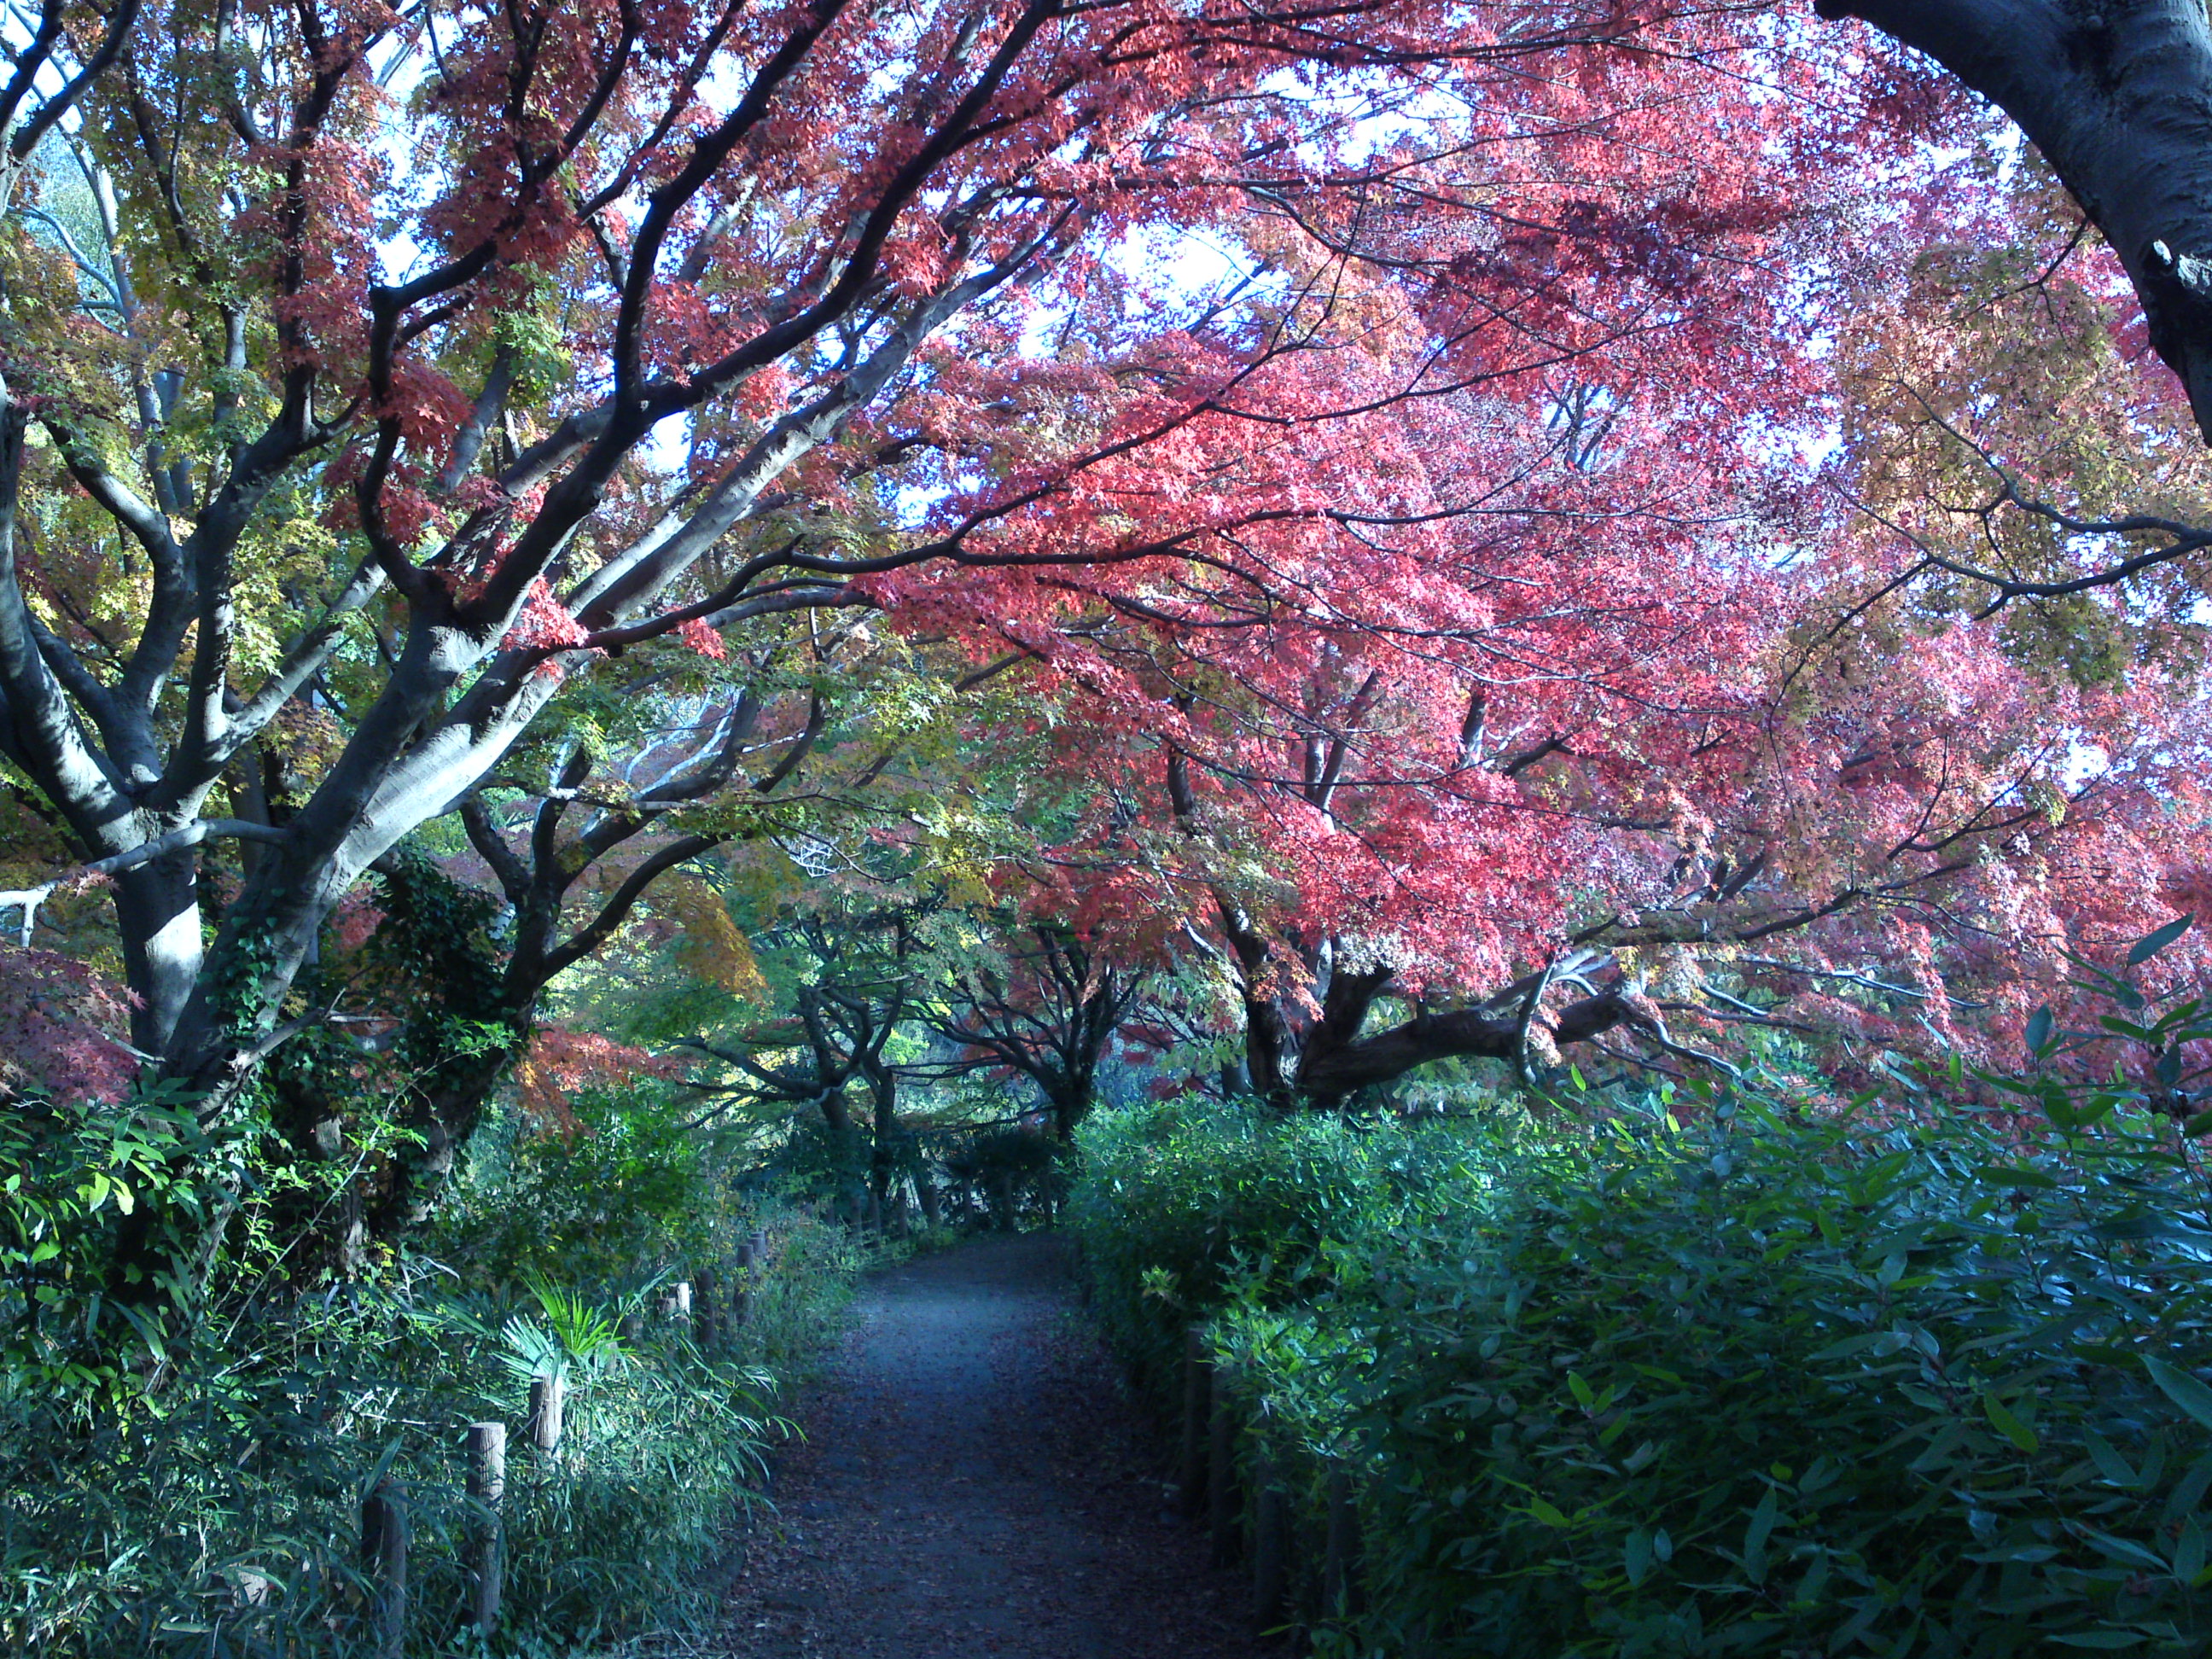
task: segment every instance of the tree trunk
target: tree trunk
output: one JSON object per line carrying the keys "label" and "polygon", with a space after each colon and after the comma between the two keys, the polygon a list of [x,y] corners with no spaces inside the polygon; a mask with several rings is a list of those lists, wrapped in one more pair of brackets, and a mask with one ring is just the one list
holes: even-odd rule
{"label": "tree trunk", "polygon": [[1285,1112],[1295,1110],[1298,1102],[1291,1079],[1298,1058],[1294,1024],[1287,1015],[1279,997],[1248,995],[1244,1000],[1246,1020],[1246,1069],[1254,1095],[1273,1109]]}
{"label": "tree trunk", "polygon": [[2203,0],[1817,0],[1823,17],[1856,15],[1936,60],[2010,116],[2039,149],[2124,263],[2147,314],[2151,343],[2185,384],[2199,426],[2212,441],[2212,35]]}
{"label": "tree trunk", "polygon": [[453,1068],[453,1074],[417,1091],[401,1122],[420,1142],[396,1153],[387,1190],[369,1217],[372,1229],[380,1237],[411,1230],[426,1221],[492,1095],[520,1050],[526,1021],[510,1047],[474,1056]]}
{"label": "tree trunk", "polygon": [[1090,1114],[1094,1103],[1094,1088],[1090,1077],[1053,1079],[1047,1087],[1048,1102],[1055,1139],[1064,1145],[1072,1144],[1075,1132]]}
{"label": "tree trunk", "polygon": [[203,957],[202,922],[197,883],[198,858],[193,850],[186,849],[130,869],[116,877],[114,901],[127,984],[138,1000],[131,1013],[131,1044],[143,1054],[165,1054],[199,981]]}
{"label": "tree trunk", "polygon": [[870,1178],[871,1192],[878,1214],[888,1225],[895,1182],[897,1124],[896,1111],[897,1073],[890,1067],[880,1067],[868,1079],[873,1100],[872,1137]]}
{"label": "tree trunk", "polygon": [[[1323,1110],[1339,1107],[1360,1089],[1382,1085],[1431,1061],[1455,1057],[1515,1060],[1521,1054],[1524,1034],[1522,1012],[1498,1013],[1481,1006],[1439,1013],[1419,1012],[1412,1019],[1370,1035],[1359,1036],[1360,1022],[1348,1018],[1355,1000],[1362,1016],[1388,979],[1364,976],[1346,1000],[1344,1019],[1324,1016],[1311,1032],[1295,1079],[1301,1100]],[[1643,1018],[1617,988],[1580,999],[1542,1017],[1552,1042],[1559,1046],[1584,1042]],[[1533,995],[1532,981],[1510,989]]]}

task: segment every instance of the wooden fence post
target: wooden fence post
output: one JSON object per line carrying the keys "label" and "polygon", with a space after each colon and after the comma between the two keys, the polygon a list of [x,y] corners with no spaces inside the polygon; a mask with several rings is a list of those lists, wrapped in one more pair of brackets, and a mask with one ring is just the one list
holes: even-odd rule
{"label": "wooden fence post", "polygon": [[559,1376],[533,1378],[530,1385],[528,1413],[525,1431],[536,1451],[549,1457],[557,1452],[562,1435],[565,1398],[565,1379]]}
{"label": "wooden fence post", "polygon": [[501,1421],[469,1424],[466,1432],[467,1466],[466,1491],[480,1507],[480,1512],[472,1517],[465,1564],[469,1592],[467,1623],[481,1635],[489,1636],[495,1627],[502,1594],[502,1529],[500,1510],[504,1492],[506,1426]]}
{"label": "wooden fence post", "polygon": [[370,1652],[374,1659],[402,1659],[407,1601],[408,1512],[406,1490],[399,1482],[382,1479],[363,1498],[361,1510],[360,1567],[369,1585]]}
{"label": "wooden fence post", "polygon": [[1180,1498],[1182,1515],[1193,1520],[1205,1511],[1207,1499],[1207,1439],[1212,1396],[1212,1367],[1201,1325],[1194,1323],[1187,1328],[1184,1362],[1184,1410],[1180,1468]]}
{"label": "wooden fence post", "polygon": [[718,1310],[715,1294],[718,1285],[717,1277],[711,1268],[702,1267],[696,1277],[696,1293],[693,1316],[694,1340],[702,1349],[710,1348],[714,1343],[718,1334]]}
{"label": "wooden fence post", "polygon": [[759,1243],[760,1235],[756,1233],[751,1238],[738,1244],[735,1255],[736,1282],[731,1293],[729,1316],[732,1328],[742,1327],[748,1320],[756,1263],[760,1255]]}
{"label": "wooden fence post", "polygon": [[1322,1583],[1322,1617],[1334,1621],[1348,1618],[1356,1611],[1355,1595],[1359,1551],[1358,1519],[1349,1471],[1340,1466],[1332,1468],[1327,1482],[1327,1512]]}
{"label": "wooden fence post", "polygon": [[1232,1565],[1242,1553],[1234,1463],[1237,1433],[1233,1403],[1216,1367],[1214,1373],[1210,1412],[1207,1486],[1212,1564],[1218,1568]]}
{"label": "wooden fence post", "polygon": [[1287,1551],[1287,1507],[1280,1484],[1280,1470],[1274,1453],[1263,1437],[1255,1457],[1252,1502],[1252,1551],[1254,1612],[1256,1630],[1263,1635],[1284,1626],[1286,1618]]}

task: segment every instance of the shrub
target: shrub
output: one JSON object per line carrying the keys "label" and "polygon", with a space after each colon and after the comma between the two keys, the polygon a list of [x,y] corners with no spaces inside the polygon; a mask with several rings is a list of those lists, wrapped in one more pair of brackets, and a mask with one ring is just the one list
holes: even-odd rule
{"label": "shrub", "polygon": [[437,1223],[430,1249],[477,1282],[517,1287],[534,1278],[593,1284],[625,1283],[665,1270],[715,1265],[750,1228],[750,1206],[738,1193],[715,1140],[689,1125],[697,1104],[655,1080],[639,1079],[632,1086],[586,1088],[567,1100],[571,1121],[556,1130],[534,1126],[510,1107],[472,1143],[459,1187]]}
{"label": "shrub", "polygon": [[[0,1401],[0,1632],[11,1652],[103,1656],[169,1650],[182,1641],[206,1652],[343,1655],[365,1640],[353,1549],[362,1494],[383,1474],[404,1480],[411,1508],[411,1644],[444,1651],[461,1620],[460,1545],[470,1507],[462,1492],[461,1428],[476,1419],[522,1423],[530,1375],[562,1362],[571,1386],[562,1452],[549,1463],[511,1435],[505,1519],[509,1562],[499,1650],[571,1650],[603,1638],[700,1623],[713,1611],[696,1575],[760,1488],[763,1450],[778,1432],[773,1374],[750,1361],[761,1346],[750,1328],[726,1354],[701,1354],[684,1334],[654,1324],[634,1344],[612,1336],[620,1305],[590,1307],[592,1322],[609,1334],[585,1363],[534,1316],[500,1303],[434,1295],[430,1275],[416,1274],[231,1321],[226,1363],[186,1370],[88,1427],[26,1393]],[[807,1299],[781,1264],[760,1297],[772,1311]],[[793,1333],[785,1317],[767,1335],[787,1350]]]}
{"label": "shrub", "polygon": [[2059,1092],[2033,1121],[1971,1103],[1964,1079],[1936,1093],[1816,1109],[1781,1086],[1666,1103],[1575,1133],[1260,1123],[1217,1109],[1176,1108],[1102,1121],[1076,1206],[1110,1329],[1162,1376],[1180,1319],[1209,1312],[1218,1364],[1310,1520],[1333,1469],[1354,1475],[1365,1522],[1365,1607],[1322,1633],[1316,1650],[1335,1656],[1676,1656],[2202,1651],[2212,1631],[2204,1498],[2212,1484],[2212,1392],[2193,1373],[2212,1359],[2212,1182],[2193,1139],[2124,1086]]}
{"label": "shrub", "polygon": [[[405,1483],[410,1508],[410,1651],[446,1651],[460,1635],[462,1539],[471,1522],[459,1452],[465,1425],[490,1419],[521,1425],[532,1376],[561,1370],[570,1381],[565,1446],[553,1461],[512,1443],[505,1521],[509,1567],[497,1651],[565,1652],[597,1640],[704,1621],[714,1611],[696,1575],[759,1490],[779,1382],[820,1343],[860,1262],[847,1236],[796,1208],[740,1195],[721,1146],[691,1126],[674,1091],[648,1080],[629,1092],[584,1091],[569,1134],[490,1138],[466,1170],[440,1229],[341,1278],[294,1220],[338,1209],[353,1164],[292,1158],[252,1112],[210,1127],[175,1092],[149,1088],[116,1102],[16,1097],[0,1117],[0,1646],[63,1659],[191,1650],[211,1655],[343,1655],[367,1643],[355,1548],[362,1494],[384,1476]],[[617,1334],[659,1281],[713,1267],[725,1291],[738,1285],[736,1245],[763,1233],[769,1264],[744,1277],[749,1318],[707,1354],[664,1322]],[[132,1229],[157,1233],[159,1261],[202,1261],[197,1282],[146,1282],[120,1267]]]}
{"label": "shrub", "polygon": [[1291,1304],[1326,1283],[1323,1245],[1384,1226],[1441,1186],[1484,1191],[1493,1173],[1482,1161],[1498,1150],[1489,1139],[1470,1140],[1448,1128],[1367,1127],[1335,1116],[1281,1118],[1246,1103],[1223,1104],[1194,1097],[1095,1115],[1078,1133],[1084,1169],[1066,1210],[1096,1287],[1094,1308],[1109,1337],[1148,1380],[1164,1379],[1182,1356],[1185,1325],[1209,1316],[1227,1300],[1231,1284],[1246,1305]]}
{"label": "shrub", "polygon": [[[190,1288],[170,1280],[154,1285],[137,1269],[118,1271],[122,1238],[133,1225],[158,1232],[163,1249],[142,1253],[161,1260],[179,1257],[219,1207],[220,1193],[209,1177],[186,1178],[178,1171],[231,1168],[177,1091],[162,1087],[130,1094],[120,1105],[79,1097],[13,1097],[0,1103],[0,1399],[32,1395],[80,1413],[127,1382],[118,1359],[150,1324],[191,1301]],[[118,1300],[113,1292],[127,1287],[145,1310]]]}
{"label": "shrub", "polygon": [[2212,1235],[2180,1218],[2202,1200],[2194,1158],[2148,1117],[2110,1122],[2094,1140],[2057,1132],[2029,1137],[1960,1110],[1826,1116],[1744,1100],[1697,1126],[1617,1123],[1577,1158],[1531,1160],[1504,1200],[1351,1240],[1330,1251],[1334,1285],[1292,1317],[1244,1304],[1226,1323],[1223,1346],[1251,1389],[1315,1447],[1351,1451],[1369,1469],[1373,1613],[1339,1651],[1507,1655],[1844,1652],[2010,1654],[2061,1645],[2197,1651],[2206,1633],[2206,1536],[2197,1514],[2212,1478],[2212,1396],[2188,1372],[2207,1360]]}

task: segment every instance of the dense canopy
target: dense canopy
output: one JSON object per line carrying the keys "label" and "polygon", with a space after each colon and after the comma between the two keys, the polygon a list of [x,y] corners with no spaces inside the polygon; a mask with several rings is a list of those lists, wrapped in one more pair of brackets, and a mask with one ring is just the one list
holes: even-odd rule
{"label": "dense canopy", "polygon": [[[1520,1087],[1728,1076],[1782,1057],[1845,1093],[1906,1055],[2016,1064],[2037,1010],[2079,1001],[2075,964],[2198,910],[2206,890],[2202,551],[2207,545],[2193,173],[2156,159],[2198,137],[2157,106],[2212,64],[2193,5],[1904,7],[1477,3],[942,3],[79,6],[13,16],[0,271],[0,728],[21,948],[0,960],[12,1088],[100,1099],[170,1089],[310,1163],[358,1151],[335,1261],[420,1224],[490,1109],[559,1123],[590,1079],[633,1075],[848,1134],[864,1088],[876,1202],[899,1188],[900,1084],[1020,1079],[1070,1134],[1109,1072],[1252,1094],[1275,1109],[1401,1105],[1474,1063]],[[118,1285],[165,1259],[142,1222]],[[2194,933],[2160,960],[2199,970]]]}

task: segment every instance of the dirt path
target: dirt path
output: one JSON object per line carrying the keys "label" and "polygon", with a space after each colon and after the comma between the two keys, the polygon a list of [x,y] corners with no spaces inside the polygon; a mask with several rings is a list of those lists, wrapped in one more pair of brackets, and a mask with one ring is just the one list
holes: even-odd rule
{"label": "dirt path", "polygon": [[1271,1652],[1247,1639],[1241,1582],[1206,1570],[1203,1532],[1174,1516],[1152,1447],[1133,1419],[1110,1364],[1073,1319],[1059,1242],[1048,1234],[975,1242],[878,1275],[864,1290],[855,1328],[830,1372],[799,1412],[808,1438],[781,1460],[776,1515],[765,1520],[732,1591],[726,1653],[745,1659],[1240,1659]]}

